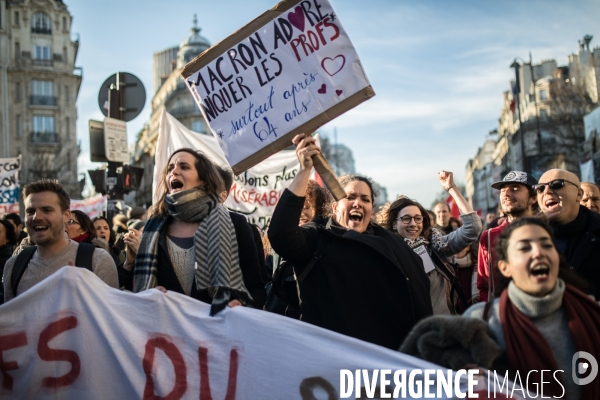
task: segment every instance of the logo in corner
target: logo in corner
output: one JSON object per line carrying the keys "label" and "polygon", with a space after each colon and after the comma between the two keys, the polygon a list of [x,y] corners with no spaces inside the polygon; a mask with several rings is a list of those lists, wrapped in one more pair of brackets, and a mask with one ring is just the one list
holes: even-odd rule
{"label": "logo in corner", "polygon": [[[594,356],[587,352],[583,351],[580,351],[575,353],[572,359],[572,375],[574,383],[578,385],[586,385],[590,383],[597,377],[598,373],[598,363]],[[589,370],[589,375],[583,379],[579,377],[585,375]]]}

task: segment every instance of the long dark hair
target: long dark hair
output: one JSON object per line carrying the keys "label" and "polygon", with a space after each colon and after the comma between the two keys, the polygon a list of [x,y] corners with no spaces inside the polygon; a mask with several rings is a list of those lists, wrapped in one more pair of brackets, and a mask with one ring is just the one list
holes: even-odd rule
{"label": "long dark hair", "polygon": [[381,224],[384,228],[395,232],[393,225],[400,211],[409,206],[415,206],[419,209],[423,219],[421,236],[429,239],[431,232],[431,222],[426,209],[419,203],[405,196],[401,196],[382,212],[383,214],[379,220]]}
{"label": "long dark hair", "polygon": [[109,238],[108,243],[111,247],[112,246],[114,245],[116,240],[116,236],[111,223],[106,217],[102,216],[98,216],[92,219],[92,223],[97,222],[95,221],[101,220],[106,221],[109,227]]}
{"label": "long dark hair", "polygon": [[204,182],[203,188],[207,194],[216,196],[218,198],[220,193],[224,190],[224,184],[217,167],[207,156],[202,153],[190,148],[183,148],[177,150],[171,154],[167,163],[164,167],[157,189],[160,194],[160,200],[150,208],[148,213],[149,217],[161,216],[166,217],[168,213],[165,201],[165,197],[168,193],[168,184],[167,179],[169,164],[174,155],[181,152],[185,152],[190,154],[194,157],[196,161],[194,165],[197,173],[200,180]]}
{"label": "long dark hair", "polygon": [[88,242],[92,239],[96,238],[96,230],[94,225],[92,221],[87,214],[79,210],[71,210],[71,215],[75,217],[76,221],[80,224],[81,228],[86,232],[89,233]]}

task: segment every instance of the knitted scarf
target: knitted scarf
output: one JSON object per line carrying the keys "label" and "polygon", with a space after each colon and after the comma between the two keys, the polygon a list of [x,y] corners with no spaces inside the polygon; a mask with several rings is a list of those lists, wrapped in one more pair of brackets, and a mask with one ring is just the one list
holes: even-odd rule
{"label": "knitted scarf", "polygon": [[[521,377],[526,376],[530,370],[550,370],[555,371],[560,369],[546,340],[531,320],[517,309],[508,296],[508,290],[504,290],[500,298],[500,319],[506,343],[506,350],[509,362],[513,369],[518,370]],[[582,292],[567,284],[561,302],[573,342],[577,351],[584,351],[590,353],[599,361],[600,357],[600,305]],[[600,379],[596,378],[593,382],[582,387],[582,399],[600,399]],[[551,379],[544,386],[544,396],[560,396],[563,390],[555,380]],[[571,377],[563,377],[563,379],[571,379]]]}
{"label": "knitted scarf", "polygon": [[[197,290],[208,290],[212,297],[210,316],[222,310],[230,300],[237,299],[244,304],[252,304],[252,298],[244,284],[239,262],[238,246],[234,227],[227,209],[220,205],[216,196],[209,196],[203,189],[195,188],[173,194],[167,194],[165,201],[168,213],[174,218],[183,221],[200,222],[194,236],[196,269],[194,279]],[[152,218],[146,225],[137,253],[134,268],[134,292],[139,292],[157,286],[157,263],[160,232],[166,228],[166,218]]]}
{"label": "knitted scarf", "polygon": [[432,228],[430,238],[429,240],[422,236],[420,236],[415,239],[404,238],[405,242],[413,249],[414,249],[422,244],[429,248],[429,244],[436,250],[441,253],[445,253],[449,251],[449,247],[447,243],[443,241],[443,236],[441,232],[436,228]]}

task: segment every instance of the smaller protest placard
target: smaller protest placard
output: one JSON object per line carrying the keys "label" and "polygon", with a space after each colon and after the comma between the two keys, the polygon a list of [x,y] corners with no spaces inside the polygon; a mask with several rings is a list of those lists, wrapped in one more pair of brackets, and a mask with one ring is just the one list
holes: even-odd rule
{"label": "smaller protest placard", "polygon": [[19,173],[21,166],[21,156],[13,158],[0,158],[0,214],[7,213],[19,213]]}
{"label": "smaller protest placard", "polygon": [[373,96],[373,91],[356,52],[338,17],[327,0],[284,0],[230,36],[206,51],[186,65],[181,73],[201,111],[216,138],[235,174],[239,174],[289,145],[296,134],[313,132],[319,127]]}
{"label": "smaller protest placard", "polygon": [[98,216],[102,215],[103,212],[106,212],[107,202],[107,197],[100,194],[96,194],[96,195],[87,199],[81,200],[71,200],[70,205],[70,210],[79,210],[83,212],[88,215],[92,219]]}

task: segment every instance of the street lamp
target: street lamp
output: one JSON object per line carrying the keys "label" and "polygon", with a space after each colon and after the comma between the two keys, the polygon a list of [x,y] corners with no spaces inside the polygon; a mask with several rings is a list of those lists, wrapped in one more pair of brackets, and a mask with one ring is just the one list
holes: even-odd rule
{"label": "street lamp", "polygon": [[519,124],[520,143],[521,151],[522,171],[523,171],[529,174],[528,167],[526,160],[526,156],[524,142],[524,135],[522,127],[521,115],[520,110],[520,101],[519,97],[520,89],[519,70],[521,66],[517,61],[516,57],[510,67],[515,69],[515,78],[516,76],[515,84],[516,90],[513,89],[513,96],[516,96],[516,105]]}

